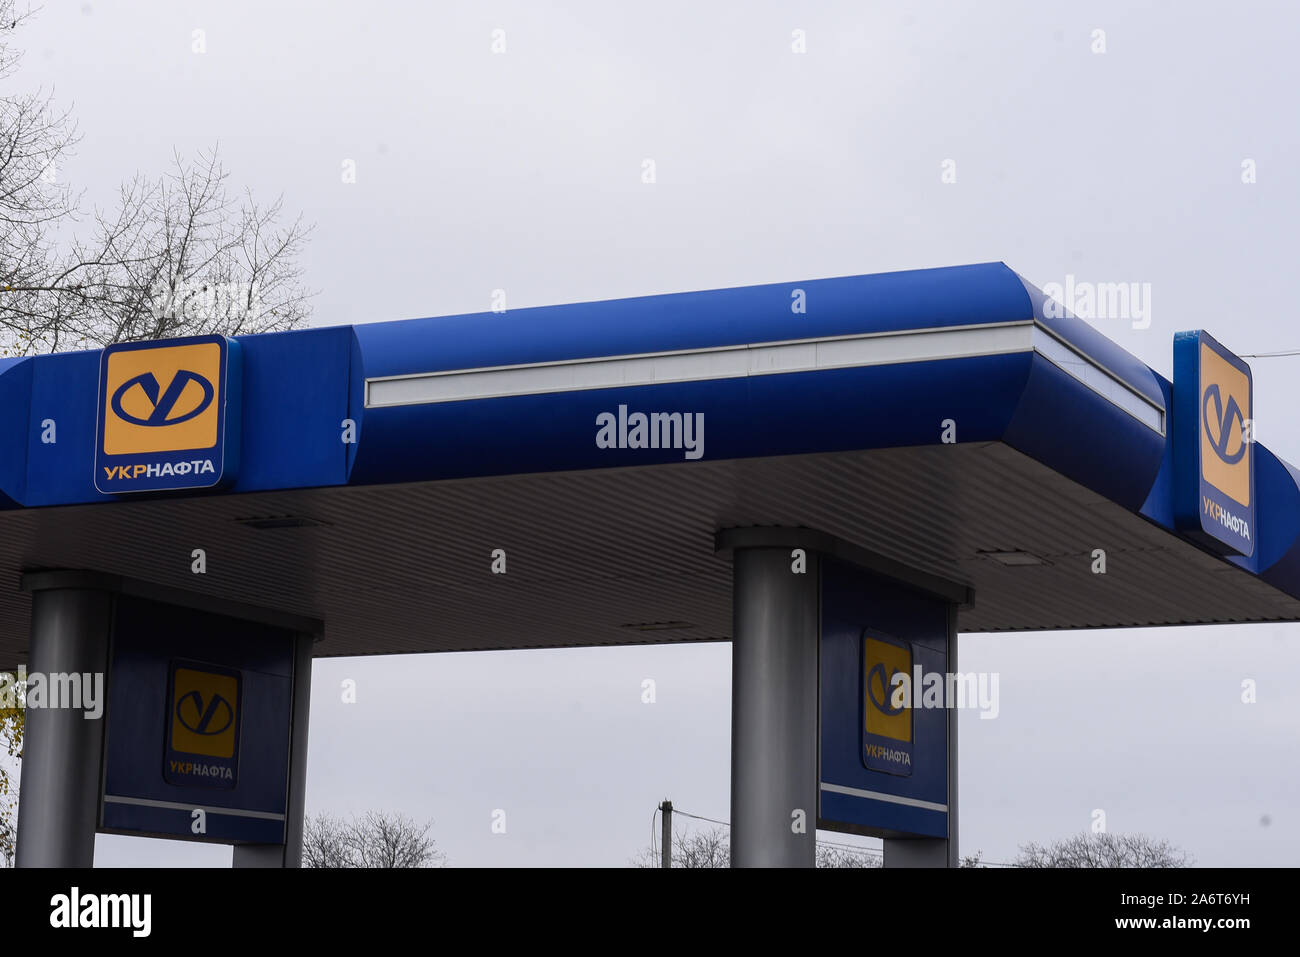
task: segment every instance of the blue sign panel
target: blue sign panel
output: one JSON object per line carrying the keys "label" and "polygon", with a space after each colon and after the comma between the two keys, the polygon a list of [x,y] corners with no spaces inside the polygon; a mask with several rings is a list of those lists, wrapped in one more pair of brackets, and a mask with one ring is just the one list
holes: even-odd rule
{"label": "blue sign panel", "polygon": [[111,642],[101,830],[226,843],[283,843],[289,773],[294,633],[266,625],[126,596],[118,596]]}
{"label": "blue sign panel", "polygon": [[1257,535],[1253,429],[1253,380],[1249,366],[1203,331],[1176,333],[1174,342],[1173,437],[1175,476],[1174,511],[1178,530],[1221,553],[1252,556]]}
{"label": "blue sign panel", "polygon": [[948,603],[836,560],[823,557],[820,663],[820,788],[819,827],[877,836],[948,837],[948,713],[943,697],[927,693],[947,672]]}
{"label": "blue sign panel", "polygon": [[204,336],[153,342],[136,342],[113,345],[103,350],[100,360],[94,478],[96,488],[103,493],[115,493],[216,487],[233,481],[238,463],[241,380],[239,343],[221,336]]}

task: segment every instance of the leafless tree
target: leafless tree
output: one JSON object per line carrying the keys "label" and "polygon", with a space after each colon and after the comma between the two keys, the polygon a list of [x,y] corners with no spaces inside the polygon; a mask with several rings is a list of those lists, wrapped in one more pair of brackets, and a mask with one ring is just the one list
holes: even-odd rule
{"label": "leafless tree", "polygon": [[[78,139],[69,114],[57,111],[49,94],[0,95],[0,355],[19,355],[195,334],[235,335],[295,328],[308,317],[311,294],[304,284],[300,257],[311,227],[285,216],[282,199],[260,205],[247,190],[233,193],[216,147],[191,160],[174,153],[170,170],[156,179],[140,175],[122,185],[112,207],[83,212],[80,199],[61,178],[60,169]],[[0,0],[0,81],[12,75],[20,58],[9,41],[31,14],[16,7],[17,0]]]}
{"label": "leafless tree", "polygon": [[442,866],[446,856],[437,850],[434,840],[427,835],[432,823],[418,824],[401,814],[370,811],[362,816],[344,820],[326,815],[310,816],[304,824],[303,866],[314,868],[417,868]]}
{"label": "leafless tree", "polygon": [[1142,834],[1083,833],[1046,845],[1031,843],[1022,846],[1015,862],[1016,866],[1036,868],[1177,868],[1190,866],[1193,860],[1186,852],[1165,840],[1157,840]]}
{"label": "leafless tree", "polygon": [[819,843],[816,850],[816,868],[878,868],[883,866],[883,859],[881,855],[868,850],[851,849],[846,847]]}
{"label": "leafless tree", "polygon": [[[55,236],[58,226],[73,217],[78,199],[58,176],[63,158],[77,141],[76,131],[68,113],[57,111],[51,96],[43,91],[16,94],[8,92],[7,88],[0,88],[0,338],[7,354],[31,348],[26,324],[20,317],[38,312],[37,295],[30,289],[46,283],[51,262],[56,259]],[[0,0],[0,84],[12,78],[21,57],[12,44],[12,37],[32,15],[29,7],[19,7],[16,0]]]}
{"label": "leafless tree", "polygon": [[[687,832],[674,832],[671,854],[671,866],[675,868],[699,868],[703,869],[726,868],[730,867],[729,838],[725,828],[716,827]],[[636,867],[653,868],[662,866],[659,854],[645,848],[633,863]]]}
{"label": "leafless tree", "polygon": [[304,825],[302,866],[309,868],[342,868],[351,866],[348,859],[346,839],[347,824],[336,818],[326,815],[307,816]]}

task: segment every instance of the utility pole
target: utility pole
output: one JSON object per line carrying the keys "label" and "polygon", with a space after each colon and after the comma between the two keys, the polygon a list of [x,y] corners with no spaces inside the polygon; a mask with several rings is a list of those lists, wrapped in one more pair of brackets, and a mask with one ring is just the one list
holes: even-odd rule
{"label": "utility pole", "polygon": [[670,800],[665,799],[659,807],[662,815],[662,832],[661,841],[662,845],[661,868],[671,868],[672,852],[672,818],[673,806]]}

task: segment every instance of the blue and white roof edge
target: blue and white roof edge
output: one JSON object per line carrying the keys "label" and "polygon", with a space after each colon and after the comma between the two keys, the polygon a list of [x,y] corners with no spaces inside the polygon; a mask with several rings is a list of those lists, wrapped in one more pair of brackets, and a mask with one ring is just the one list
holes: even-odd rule
{"label": "blue and white roof edge", "polygon": [[[958,443],[1003,442],[1173,534],[1172,384],[1086,323],[1045,307],[1048,298],[1001,262],[952,267],[239,337],[243,369],[239,472],[224,491],[168,494],[210,495],[303,488],[381,484],[940,444],[946,431]],[[45,507],[133,498],[99,492],[93,480],[100,354],[93,351],[0,361],[0,509]],[[1300,472],[1255,442],[1258,541],[1252,556],[1225,559],[1300,599]],[[637,447],[637,412],[647,417],[655,447]]]}

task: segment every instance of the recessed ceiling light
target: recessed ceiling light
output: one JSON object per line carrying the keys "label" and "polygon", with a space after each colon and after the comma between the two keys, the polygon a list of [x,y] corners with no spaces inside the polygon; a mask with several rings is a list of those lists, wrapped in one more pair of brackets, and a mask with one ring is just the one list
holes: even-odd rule
{"label": "recessed ceiling light", "polygon": [[1037,565],[1050,565],[1051,563],[1040,557],[1029,552],[1021,550],[1014,550],[1010,551],[981,551],[976,554],[988,558],[1005,566],[1013,567]]}
{"label": "recessed ceiling light", "polygon": [[696,627],[693,623],[682,621],[664,621],[662,622],[650,622],[623,624],[619,627],[644,632],[688,629]]}
{"label": "recessed ceiling light", "polygon": [[260,530],[290,528],[325,527],[328,523],[302,516],[284,515],[280,516],[271,516],[240,518],[235,520],[248,527]]}

